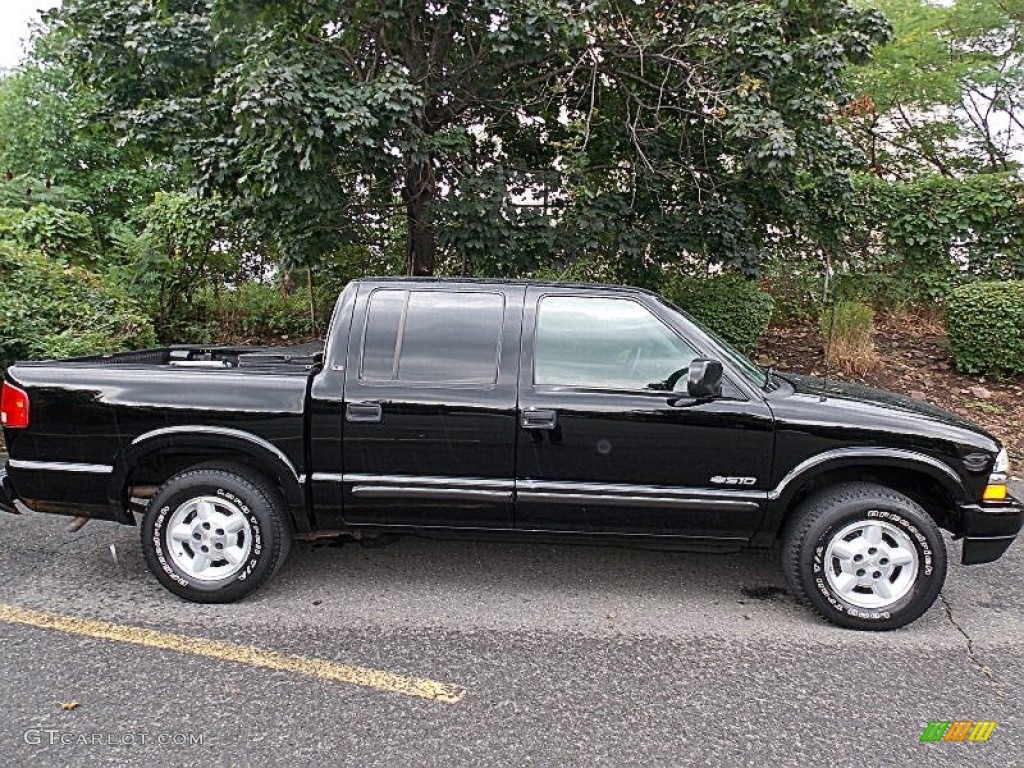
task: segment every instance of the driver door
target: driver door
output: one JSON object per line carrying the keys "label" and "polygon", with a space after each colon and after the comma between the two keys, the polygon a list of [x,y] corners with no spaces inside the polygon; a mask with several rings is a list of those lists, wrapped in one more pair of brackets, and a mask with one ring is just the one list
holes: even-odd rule
{"label": "driver door", "polygon": [[[744,540],[757,528],[762,515],[771,449],[771,413],[763,401],[750,399],[726,375],[721,399],[696,401],[686,395],[686,369],[690,361],[711,351],[696,348],[639,296],[535,286],[527,291],[517,439],[516,528],[527,530],[662,535]],[[747,478],[748,486],[725,488],[711,481],[722,476]]]}

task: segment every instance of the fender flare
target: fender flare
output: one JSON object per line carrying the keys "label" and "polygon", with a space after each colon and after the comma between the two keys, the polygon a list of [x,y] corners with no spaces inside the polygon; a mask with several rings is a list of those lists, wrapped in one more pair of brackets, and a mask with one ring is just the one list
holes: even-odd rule
{"label": "fender flare", "polygon": [[880,447],[850,447],[830,450],[807,458],[786,474],[768,495],[769,501],[785,508],[797,491],[807,481],[832,470],[847,467],[875,467],[904,468],[925,474],[936,480],[957,502],[970,501],[970,494],[962,477],[947,463],[931,455],[912,450]]}
{"label": "fender flare", "polygon": [[192,448],[218,453],[239,455],[251,459],[282,487],[296,530],[303,531],[310,529],[303,484],[305,479],[285,453],[265,439],[243,430],[205,425],[177,425],[149,431],[137,437],[116,456],[108,487],[108,497],[112,504],[122,505],[126,502],[127,482],[132,472],[144,459],[169,448]]}

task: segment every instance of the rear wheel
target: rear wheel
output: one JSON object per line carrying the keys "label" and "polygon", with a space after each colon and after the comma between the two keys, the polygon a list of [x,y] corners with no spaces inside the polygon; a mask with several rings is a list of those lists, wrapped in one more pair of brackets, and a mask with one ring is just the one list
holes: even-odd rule
{"label": "rear wheel", "polygon": [[844,483],[817,492],[801,504],[786,530],[783,552],[783,567],[792,593],[830,622],[846,627],[870,630],[896,629],[915,620],[932,606],[944,583],[948,560],[942,534],[933,520],[915,501],[887,487],[869,483]]}
{"label": "rear wheel", "polygon": [[276,572],[287,556],[291,543],[284,505],[275,489],[256,473],[241,467],[214,467],[208,465],[187,470],[168,480],[158,491],[148,506],[142,525],[142,545],[149,569],[166,588],[187,600],[211,603],[235,601],[251,593]]}

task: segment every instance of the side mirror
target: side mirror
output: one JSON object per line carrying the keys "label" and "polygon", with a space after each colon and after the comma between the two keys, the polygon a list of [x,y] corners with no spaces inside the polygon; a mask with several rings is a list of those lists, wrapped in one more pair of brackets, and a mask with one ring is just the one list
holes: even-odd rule
{"label": "side mirror", "polygon": [[688,367],[687,390],[689,396],[699,399],[715,398],[722,396],[722,389],[723,367],[721,361],[697,358],[693,360]]}

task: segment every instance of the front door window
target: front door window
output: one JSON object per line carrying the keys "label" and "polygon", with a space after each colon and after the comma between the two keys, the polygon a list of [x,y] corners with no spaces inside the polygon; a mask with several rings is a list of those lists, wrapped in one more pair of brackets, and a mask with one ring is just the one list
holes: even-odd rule
{"label": "front door window", "polygon": [[686,376],[681,374],[698,353],[638,302],[627,299],[592,297],[548,296],[540,300],[537,323],[534,385],[544,386],[635,391],[659,391],[686,388]]}

